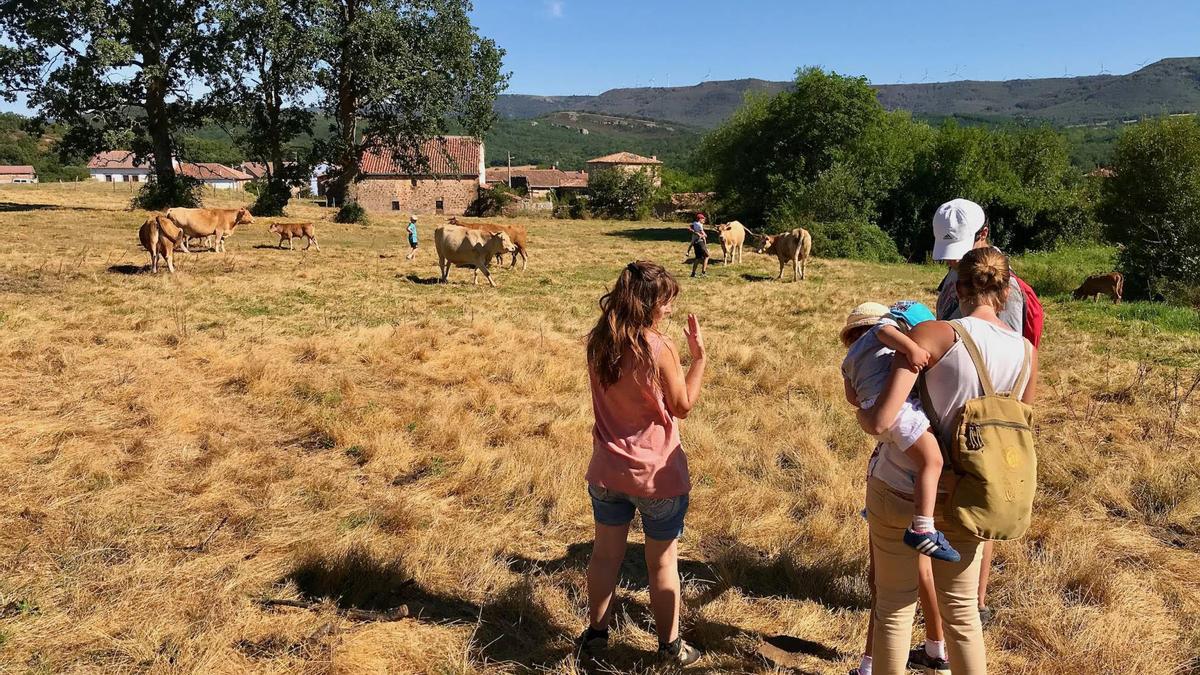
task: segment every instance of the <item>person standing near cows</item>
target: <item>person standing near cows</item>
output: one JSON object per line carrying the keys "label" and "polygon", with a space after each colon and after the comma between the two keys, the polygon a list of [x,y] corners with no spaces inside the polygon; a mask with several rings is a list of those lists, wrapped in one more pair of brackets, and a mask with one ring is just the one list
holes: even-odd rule
{"label": "person standing near cows", "polygon": [[695,221],[690,225],[691,237],[691,246],[694,253],[691,276],[695,278],[698,265],[701,267],[701,276],[706,276],[709,259],[710,257],[707,246],[707,234],[704,227],[706,221],[706,217],[704,213],[697,213]]}
{"label": "person standing near cows", "polygon": [[412,260],[416,255],[418,248],[417,217],[415,214],[411,214],[407,229],[408,242],[410,246],[410,252],[406,255],[406,260]]}

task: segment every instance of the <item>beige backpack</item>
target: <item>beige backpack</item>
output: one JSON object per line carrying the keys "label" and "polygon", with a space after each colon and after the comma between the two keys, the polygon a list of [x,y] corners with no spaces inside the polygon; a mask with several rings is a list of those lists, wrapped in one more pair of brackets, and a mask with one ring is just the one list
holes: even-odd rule
{"label": "beige backpack", "polygon": [[[1031,347],[1026,340],[1024,362],[1012,392],[1000,394],[995,391],[978,346],[959,321],[950,321],[951,325],[966,349],[977,371],[984,395],[967,401],[957,415],[952,439],[940,439],[947,467],[954,475],[944,515],[962,524],[966,530],[983,539],[1007,540],[1021,538],[1029,528],[1037,480],[1037,460],[1032,429],[1032,408],[1020,400],[1018,392],[1023,392],[1031,373]],[[932,408],[922,377],[921,394],[926,413],[932,417]]]}

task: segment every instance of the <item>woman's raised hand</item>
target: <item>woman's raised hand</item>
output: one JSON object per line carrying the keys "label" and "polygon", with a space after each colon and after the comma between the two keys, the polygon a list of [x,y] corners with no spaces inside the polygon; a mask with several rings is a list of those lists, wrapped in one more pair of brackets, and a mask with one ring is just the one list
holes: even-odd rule
{"label": "woman's raised hand", "polygon": [[690,354],[693,361],[697,360],[704,359],[706,353],[700,326],[697,317],[693,314],[688,314],[687,327],[684,332],[687,339]]}

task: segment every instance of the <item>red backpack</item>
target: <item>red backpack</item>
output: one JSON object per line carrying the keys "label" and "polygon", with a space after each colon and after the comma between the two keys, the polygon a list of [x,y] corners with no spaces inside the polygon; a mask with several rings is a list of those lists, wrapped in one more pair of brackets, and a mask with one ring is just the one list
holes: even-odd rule
{"label": "red backpack", "polygon": [[1012,276],[1016,281],[1024,296],[1023,336],[1036,348],[1039,346],[1043,331],[1044,317],[1044,309],[1038,297],[1032,288],[1023,280],[1013,274]]}

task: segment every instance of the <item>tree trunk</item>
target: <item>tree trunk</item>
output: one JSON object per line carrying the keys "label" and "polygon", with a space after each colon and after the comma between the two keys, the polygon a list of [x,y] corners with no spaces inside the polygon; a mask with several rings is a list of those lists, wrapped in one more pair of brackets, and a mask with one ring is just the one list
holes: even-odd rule
{"label": "tree trunk", "polygon": [[155,178],[164,188],[175,183],[176,175],[173,164],[173,149],[170,122],[165,99],[168,84],[160,77],[154,76],[149,79],[146,90],[146,106],[148,130],[150,134]]}
{"label": "tree trunk", "polygon": [[360,173],[358,148],[356,143],[357,97],[353,67],[355,45],[352,42],[350,28],[356,18],[357,0],[345,0],[345,24],[340,46],[340,62],[337,75],[338,102],[336,114],[341,151],[340,164],[336,186],[337,191],[343,202],[349,199],[349,188],[357,179]]}

